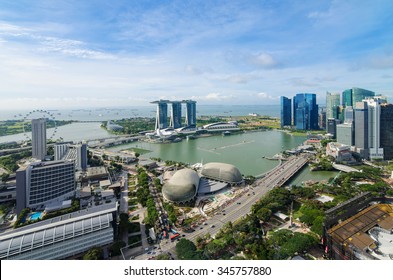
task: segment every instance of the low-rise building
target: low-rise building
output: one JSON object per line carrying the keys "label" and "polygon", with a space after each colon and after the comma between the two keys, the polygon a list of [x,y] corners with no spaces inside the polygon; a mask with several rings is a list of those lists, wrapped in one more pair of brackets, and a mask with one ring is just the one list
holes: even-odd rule
{"label": "low-rise building", "polygon": [[40,260],[64,259],[84,252],[95,246],[104,246],[113,242],[115,234],[115,226],[117,207],[117,203],[111,203],[75,212],[39,222],[16,229],[1,235],[0,238],[0,260],[15,259]]}
{"label": "low-rise building", "polygon": [[326,151],[326,155],[334,157],[337,162],[348,162],[353,160],[353,159],[350,146],[335,142],[330,142],[327,144]]}

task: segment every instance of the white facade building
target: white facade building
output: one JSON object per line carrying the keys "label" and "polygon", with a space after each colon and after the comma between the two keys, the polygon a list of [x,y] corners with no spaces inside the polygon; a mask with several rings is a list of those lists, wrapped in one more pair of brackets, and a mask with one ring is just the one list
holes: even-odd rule
{"label": "white facade building", "polygon": [[46,220],[22,227],[4,234],[0,235],[0,260],[10,259],[41,260],[62,259],[70,257],[84,252],[95,246],[104,246],[114,242],[114,221],[116,217],[117,203],[112,203],[75,212],[65,215]]}

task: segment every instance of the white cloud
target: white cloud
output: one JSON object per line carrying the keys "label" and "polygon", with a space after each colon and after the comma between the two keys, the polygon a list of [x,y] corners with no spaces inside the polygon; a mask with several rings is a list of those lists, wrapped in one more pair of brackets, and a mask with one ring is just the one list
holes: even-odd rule
{"label": "white cloud", "polygon": [[210,93],[204,96],[192,96],[191,99],[194,99],[198,101],[213,101],[217,102],[218,101],[222,101],[234,98],[234,96],[232,95],[223,95],[219,93]]}
{"label": "white cloud", "polygon": [[267,100],[277,100],[280,98],[277,96],[273,96],[269,94],[264,92],[259,92],[261,93],[257,93],[256,96],[257,97],[260,99]]}
{"label": "white cloud", "polygon": [[250,55],[249,59],[250,63],[251,63],[260,67],[265,68],[270,68],[274,67],[278,65],[278,63],[270,54],[266,53],[259,53],[261,54],[254,55]]}

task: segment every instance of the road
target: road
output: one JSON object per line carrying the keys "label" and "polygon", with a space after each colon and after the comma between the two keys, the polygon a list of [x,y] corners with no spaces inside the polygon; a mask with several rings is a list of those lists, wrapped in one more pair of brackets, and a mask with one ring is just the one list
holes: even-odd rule
{"label": "road", "polygon": [[[203,236],[209,233],[213,238],[223,225],[229,222],[234,222],[246,216],[251,211],[251,207],[260,199],[265,196],[267,192],[278,186],[282,186],[288,180],[307,163],[309,155],[300,155],[291,157],[281,165],[268,172],[265,177],[256,181],[254,188],[250,187],[247,187],[241,196],[236,198],[228,205],[218,213],[211,218],[208,219],[204,224],[197,228],[191,233],[180,233],[186,238],[194,242],[198,236]],[[172,242],[169,240],[163,240],[161,243],[161,249],[165,252],[175,252],[176,241]]]}

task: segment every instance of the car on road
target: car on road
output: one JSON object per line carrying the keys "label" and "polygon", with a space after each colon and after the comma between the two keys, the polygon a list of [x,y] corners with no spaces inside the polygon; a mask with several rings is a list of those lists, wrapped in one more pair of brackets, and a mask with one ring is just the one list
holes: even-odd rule
{"label": "car on road", "polygon": [[211,225],[211,228],[214,228],[215,226],[216,225]]}
{"label": "car on road", "polygon": [[203,228],[204,227],[200,227],[201,231]]}
{"label": "car on road", "polygon": [[242,202],[237,202],[238,205],[242,204],[240,203]]}
{"label": "car on road", "polygon": [[204,225],[208,225],[205,221]]}

